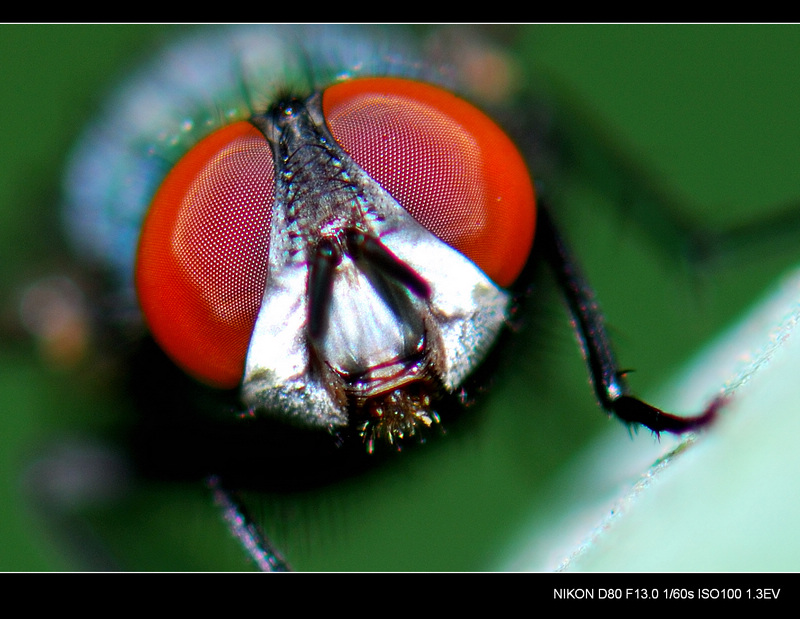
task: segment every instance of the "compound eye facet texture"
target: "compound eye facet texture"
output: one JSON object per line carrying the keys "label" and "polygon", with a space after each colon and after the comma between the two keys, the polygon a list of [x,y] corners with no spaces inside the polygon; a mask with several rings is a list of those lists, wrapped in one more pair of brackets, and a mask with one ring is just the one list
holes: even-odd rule
{"label": "compound eye facet texture", "polygon": [[192,376],[215,387],[232,388],[239,384],[251,335],[261,304],[268,271],[270,224],[274,199],[274,168],[272,151],[265,137],[249,122],[241,121],[218,130],[201,141],[179,160],[166,177],[152,201],[140,238],[136,268],[136,283],[141,307],[154,338],[173,360]]}
{"label": "compound eye facet texture", "polygon": [[529,172],[518,150],[505,133],[484,113],[446,90],[424,83],[398,78],[364,78],[341,83],[327,88],[323,94],[323,111],[331,133],[346,152],[420,223],[436,236],[471,260],[500,287],[512,284],[524,266],[532,246],[535,222],[535,196]]}

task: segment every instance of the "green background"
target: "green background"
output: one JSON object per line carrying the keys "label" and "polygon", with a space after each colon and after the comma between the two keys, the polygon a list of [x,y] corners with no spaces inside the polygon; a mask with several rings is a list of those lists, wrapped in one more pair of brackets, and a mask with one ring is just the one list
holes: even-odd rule
{"label": "green background", "polygon": [[[800,79],[800,28],[784,26],[535,26],[488,28],[487,35],[501,39],[518,66],[521,92],[542,93],[565,109],[554,118],[569,136],[603,136],[608,153],[591,155],[586,169],[533,171],[558,197],[558,215],[607,313],[622,365],[637,369],[630,382],[644,394],[652,393],[716,332],[742,312],[787,267],[797,262],[800,249],[766,243],[698,276],[687,271],[685,257],[671,253],[670,231],[657,229],[643,235],[619,209],[618,196],[602,194],[598,176],[634,191],[643,178],[660,190],[670,206],[711,227],[749,221],[794,206],[800,193]],[[481,400],[467,426],[386,470],[307,495],[264,498],[259,504],[271,533],[297,569],[317,570],[485,570],[503,565],[503,555],[529,521],[547,522],[584,501],[580,493],[553,494],[552,486],[600,432],[612,431],[626,437],[626,430],[597,411],[568,322],[548,281],[542,283],[526,326],[509,348],[490,392]],[[47,246],[52,245],[60,170],[69,148],[105,90],[143,55],[183,28],[166,26],[3,26],[0,31],[3,101],[0,141],[0,309],[3,327],[0,354],[0,494],[0,570],[82,569],[23,500],[22,473],[42,446],[63,437],[104,434],[127,409],[123,395],[92,378],[91,367],[68,371],[43,366],[32,343],[15,328],[16,296],[26,281],[49,271]],[[248,568],[240,550],[230,538],[201,485],[142,482],[119,501],[87,510],[87,520],[125,570],[216,570]],[[655,445],[648,432],[641,432],[619,448]],[[780,538],[797,544],[795,528],[787,525]],[[589,468],[614,467],[614,462],[589,460]],[[798,569],[798,565],[775,564],[772,569]]]}

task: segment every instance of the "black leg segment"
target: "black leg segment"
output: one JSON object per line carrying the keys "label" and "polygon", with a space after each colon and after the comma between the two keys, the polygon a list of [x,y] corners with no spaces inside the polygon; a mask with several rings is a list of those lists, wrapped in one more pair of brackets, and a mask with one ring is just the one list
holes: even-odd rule
{"label": "black leg segment", "polygon": [[545,208],[540,205],[535,242],[538,246],[538,252],[545,257],[553,271],[572,317],[587,360],[592,384],[601,407],[626,423],[640,423],[657,433],[664,432],[680,433],[700,428],[712,422],[724,402],[723,398],[717,398],[699,415],[688,417],[672,415],[650,405],[633,396],[625,378],[625,373],[617,363],[605,325],[603,316],[592,290],[583,276]]}
{"label": "black leg segment", "polygon": [[229,489],[220,476],[214,475],[208,478],[206,483],[213,494],[215,502],[221,510],[227,525],[232,534],[241,544],[251,559],[262,572],[285,572],[290,570],[289,566],[269,542],[261,530],[250,517],[235,491]]}

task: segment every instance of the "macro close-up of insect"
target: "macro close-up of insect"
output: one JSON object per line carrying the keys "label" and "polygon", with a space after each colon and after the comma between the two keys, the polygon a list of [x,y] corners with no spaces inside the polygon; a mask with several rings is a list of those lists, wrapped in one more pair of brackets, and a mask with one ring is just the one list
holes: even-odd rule
{"label": "macro close-up of insect", "polygon": [[[55,111],[52,141],[25,143],[9,172],[2,279],[3,360],[8,421],[3,482],[14,499],[3,518],[15,532],[2,568],[34,570],[462,570],[555,569],[600,525],[605,507],[581,522],[584,505],[618,495],[695,440],[680,435],[695,431],[710,444],[738,398],[725,375],[690,396],[687,388],[657,389],[797,261],[799,131],[790,120],[799,101],[792,54],[800,50],[800,31],[752,27],[498,26],[242,26],[8,28],[15,79],[49,70],[60,82],[21,93],[14,109],[50,121],[31,101]],[[75,55],[51,66],[28,52],[49,38]],[[685,563],[643,564],[642,569],[726,569],[682,553]],[[601,457],[591,449],[611,430],[614,448]],[[692,506],[691,491],[669,506],[676,514]],[[108,50],[107,67],[85,73]],[[732,545],[748,524],[730,525]],[[716,464],[720,490],[727,487],[721,460]],[[575,531],[548,533],[576,522]]]}

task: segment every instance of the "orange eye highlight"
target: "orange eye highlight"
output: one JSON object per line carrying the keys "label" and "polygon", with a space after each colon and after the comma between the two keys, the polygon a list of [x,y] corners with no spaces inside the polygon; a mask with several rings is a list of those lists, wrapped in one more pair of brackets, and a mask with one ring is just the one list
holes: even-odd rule
{"label": "orange eye highlight", "polygon": [[238,122],[215,132],[198,143],[170,171],[154,198],[142,230],[136,265],[136,282],[140,303],[150,329],[162,348],[186,371],[206,383],[222,388],[234,388],[241,379],[249,341],[261,303],[267,276],[271,220],[274,197],[274,167],[271,149],[263,135],[249,122]]}
{"label": "orange eye highlight", "polygon": [[467,102],[440,88],[410,80],[394,78],[370,78],[350,81],[329,87],[323,94],[323,111],[332,134],[347,153],[418,221],[437,237],[469,258],[500,286],[508,286],[517,278],[530,253],[535,228],[535,197],[528,170],[518,150],[502,130],[482,112]]}

